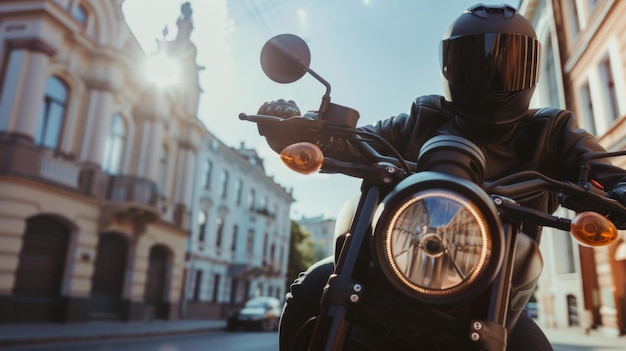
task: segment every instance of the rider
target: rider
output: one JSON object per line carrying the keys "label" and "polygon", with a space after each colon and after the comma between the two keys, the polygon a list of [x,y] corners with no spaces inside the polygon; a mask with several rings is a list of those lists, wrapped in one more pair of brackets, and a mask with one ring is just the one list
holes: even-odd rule
{"label": "rider", "polygon": [[[421,96],[414,101],[408,114],[401,114],[361,129],[379,134],[397,148],[406,159],[416,160],[422,144],[436,134],[451,134],[461,136],[477,144],[485,155],[486,165],[485,180],[492,180],[522,170],[535,170],[556,179],[577,181],[580,157],[587,152],[604,151],[593,136],[578,127],[572,112],[556,109],[529,110],[529,103],[539,77],[540,43],[531,24],[513,8],[507,5],[490,5],[476,4],[460,15],[450,26],[441,43],[441,70],[445,96]],[[322,289],[333,270],[333,259],[329,258],[316,264],[297,278],[287,296],[280,328],[280,350],[288,350],[297,332],[306,320],[318,314]],[[508,350],[553,350],[547,338],[535,323],[522,310],[510,313],[520,318],[509,336]],[[626,205],[626,172],[608,164],[594,164],[590,177],[603,185],[611,197]],[[340,140],[315,140],[325,153],[334,157],[359,157],[349,144]],[[286,117],[285,110],[291,115],[300,114],[295,103],[280,100],[262,105],[259,113]],[[536,250],[541,228],[525,228],[516,253],[520,255],[529,250]],[[556,194],[547,194],[530,200],[523,205],[552,213],[558,205]],[[287,136],[264,131],[269,144],[277,152],[290,143]],[[532,287],[539,277],[532,277]],[[624,223],[617,223],[619,228],[624,229]]]}

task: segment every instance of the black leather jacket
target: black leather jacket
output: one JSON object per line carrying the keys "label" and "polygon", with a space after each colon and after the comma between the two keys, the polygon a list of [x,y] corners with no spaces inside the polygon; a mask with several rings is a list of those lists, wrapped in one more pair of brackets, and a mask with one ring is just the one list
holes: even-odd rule
{"label": "black leather jacket", "polygon": [[[519,121],[513,124],[496,128],[469,122],[459,117],[452,105],[440,96],[430,95],[417,98],[413,103],[409,114],[401,114],[359,129],[379,134],[390,143],[408,160],[416,161],[421,147],[429,138],[443,133],[461,136],[475,143],[484,154],[486,161],[485,181],[491,181],[515,172],[527,170],[537,171],[554,179],[576,182],[579,174],[581,157],[590,152],[605,152],[604,148],[600,145],[595,137],[579,127],[574,116],[570,111],[550,108],[528,110]],[[626,171],[607,162],[593,162],[589,177],[609,189],[621,182],[626,182]],[[551,213],[559,206],[555,194],[547,194],[524,205]],[[354,151],[347,145],[343,145],[338,141],[322,142],[323,153],[343,158]]]}
{"label": "black leather jacket", "polygon": [[[537,171],[556,180],[577,182],[582,157],[591,152],[605,152],[604,148],[600,145],[595,137],[579,127],[574,116],[570,111],[550,108],[528,110],[519,120],[513,124],[497,127],[475,124],[459,117],[451,103],[447,102],[444,97],[436,95],[428,95],[417,98],[413,103],[409,114],[401,114],[358,129],[380,135],[400,152],[406,160],[416,161],[421,147],[429,138],[443,133],[461,136],[475,143],[483,152],[486,162],[485,181],[491,181],[518,171]],[[279,153],[284,146],[303,139],[317,143],[326,156],[342,160],[353,160],[361,157],[357,151],[342,139],[320,140],[318,134],[303,136],[300,130],[269,130],[259,127],[261,134],[266,136],[269,144]],[[622,190],[615,198],[625,205],[626,195],[626,171],[612,165],[605,159],[592,162],[589,178],[595,180],[607,190],[618,187]],[[548,213],[554,212],[558,206],[558,200],[556,194],[547,193],[522,204]],[[383,147],[374,145],[381,153],[385,152]],[[300,140],[289,140],[290,136]]]}

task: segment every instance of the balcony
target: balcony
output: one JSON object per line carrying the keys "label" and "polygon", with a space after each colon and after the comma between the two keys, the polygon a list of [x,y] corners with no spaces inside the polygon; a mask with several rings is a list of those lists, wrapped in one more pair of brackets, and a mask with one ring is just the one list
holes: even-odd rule
{"label": "balcony", "polygon": [[106,201],[103,205],[106,220],[127,221],[139,226],[137,230],[141,232],[143,227],[148,223],[156,221],[161,217],[160,202],[160,196],[156,184],[152,181],[127,175],[109,175],[106,192],[104,197]]}
{"label": "balcony", "polygon": [[159,196],[157,187],[155,183],[148,180],[126,175],[110,175],[106,193],[106,200],[118,202],[125,202],[132,203],[143,206],[147,206],[156,208],[158,203]]}
{"label": "balcony", "polygon": [[73,189],[79,190],[79,179],[81,168],[75,161],[73,155],[64,154],[53,150],[43,148],[34,144],[27,138],[20,137],[19,135],[3,134],[0,137],[0,174],[7,174],[40,181]]}
{"label": "balcony", "polygon": [[276,216],[275,213],[271,212],[267,207],[255,207],[251,209],[251,212],[273,219],[275,219]]}

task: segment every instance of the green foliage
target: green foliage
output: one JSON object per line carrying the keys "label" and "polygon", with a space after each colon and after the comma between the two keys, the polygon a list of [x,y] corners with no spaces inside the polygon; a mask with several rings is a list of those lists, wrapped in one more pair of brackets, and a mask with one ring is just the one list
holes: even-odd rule
{"label": "green foliage", "polygon": [[304,271],[316,261],[316,254],[313,249],[313,245],[310,233],[298,225],[298,223],[292,220],[291,223],[291,230],[289,256],[287,274],[287,289],[300,272]]}

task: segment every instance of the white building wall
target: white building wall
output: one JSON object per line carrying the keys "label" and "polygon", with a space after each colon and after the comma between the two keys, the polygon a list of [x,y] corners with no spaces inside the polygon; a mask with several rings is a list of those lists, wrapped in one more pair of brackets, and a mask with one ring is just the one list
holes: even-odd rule
{"label": "white building wall", "polygon": [[[209,133],[199,154],[196,171],[196,184],[194,193],[189,253],[191,258],[187,265],[203,271],[204,286],[207,290],[203,291],[201,300],[212,303],[213,291],[213,274],[220,274],[219,288],[216,303],[222,305],[235,305],[241,303],[247,297],[258,295],[271,295],[282,299],[285,293],[290,231],[289,209],[293,199],[290,193],[267,176],[262,167],[262,162],[254,150],[246,149],[242,146],[238,149],[226,146]],[[204,241],[200,241],[198,213],[203,210],[208,214]],[[207,159],[211,162],[211,174],[207,189],[202,185],[206,177],[204,165]],[[216,231],[217,223],[220,216],[223,221],[221,245],[216,245],[217,235]],[[222,195],[223,188],[222,175],[224,171],[228,172],[226,195]],[[193,296],[193,284],[187,284],[187,296]],[[255,233],[250,242],[251,250],[248,250],[248,234],[251,230]],[[231,291],[234,279],[237,280],[237,291]],[[254,203],[250,206],[249,197],[254,190]],[[238,227],[236,237],[234,233],[234,226]]]}

